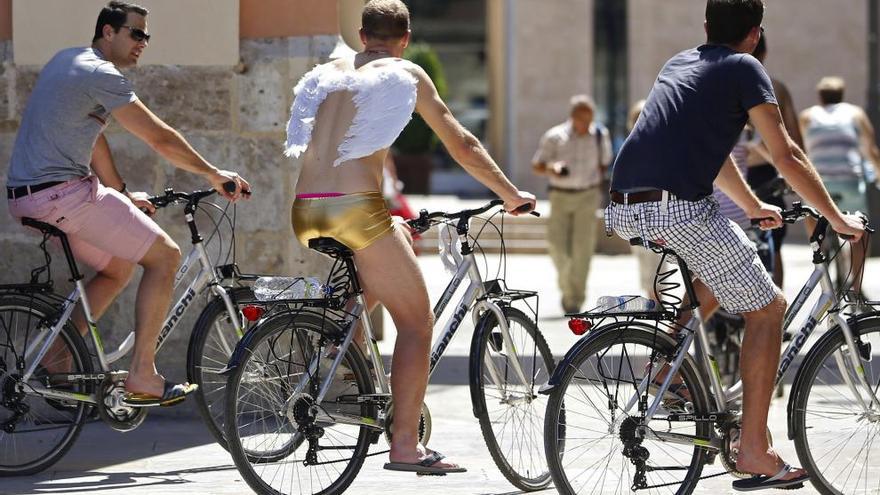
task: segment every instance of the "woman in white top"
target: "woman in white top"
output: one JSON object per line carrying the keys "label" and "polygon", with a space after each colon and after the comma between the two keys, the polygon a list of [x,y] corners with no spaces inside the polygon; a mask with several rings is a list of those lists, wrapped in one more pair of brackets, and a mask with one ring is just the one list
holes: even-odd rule
{"label": "woman in white top", "polygon": [[873,167],[880,165],[880,155],[874,139],[874,129],[864,111],[857,106],[843,102],[845,86],[843,79],[836,77],[824,77],[817,86],[820,103],[805,110],[800,115],[800,124],[804,138],[806,151],[829,192],[842,210],[867,212],[865,189],[866,178],[873,182],[875,175]]}
{"label": "woman in white top", "polygon": [[395,408],[394,432],[387,469],[433,460],[430,467],[447,472],[463,472],[457,465],[440,460],[433,452],[418,444],[417,429],[428,376],[429,353],[433,319],[425,283],[412,250],[400,225],[392,223],[381,194],[383,163],[388,149],[416,110],[465,170],[503,199],[505,208],[511,212],[524,205],[535,206],[535,197],[514,187],[477,140],[453,117],[426,73],[418,66],[400,58],[410,39],[408,8],[399,0],[372,0],[365,6],[360,34],[365,48],[352,59],[341,59],[314,68],[297,85],[288,130],[287,155],[304,157],[292,213],[294,232],[302,244],[315,237],[332,237],[353,249],[362,285],[370,301],[380,301],[390,312],[398,331],[393,358],[391,387]]}
{"label": "woman in white top", "polygon": [[[844,79],[837,77],[824,77],[817,85],[820,103],[801,112],[799,120],[807,154],[818,172],[832,198],[842,211],[868,213],[866,185],[876,180],[875,166],[880,165],[880,153],[875,142],[873,126],[864,111],[857,106],[843,102],[845,86]],[[869,245],[865,244],[863,249],[853,245],[851,264],[854,269],[863,266]],[[860,292],[862,280],[859,276],[852,284],[852,291]],[[815,222],[810,219],[804,224],[810,233],[815,227]]]}

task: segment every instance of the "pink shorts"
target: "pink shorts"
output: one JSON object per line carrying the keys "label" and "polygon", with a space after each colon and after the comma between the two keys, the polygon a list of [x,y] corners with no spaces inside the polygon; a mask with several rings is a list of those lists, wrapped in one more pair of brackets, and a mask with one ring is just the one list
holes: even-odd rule
{"label": "pink shorts", "polygon": [[101,185],[95,175],[71,180],[26,196],[8,200],[10,214],[16,218],[29,217],[55,226],[67,234],[75,257],[98,271],[104,270],[114,256],[137,264],[163,231],[154,221],[133,205],[128,198],[114,189]]}

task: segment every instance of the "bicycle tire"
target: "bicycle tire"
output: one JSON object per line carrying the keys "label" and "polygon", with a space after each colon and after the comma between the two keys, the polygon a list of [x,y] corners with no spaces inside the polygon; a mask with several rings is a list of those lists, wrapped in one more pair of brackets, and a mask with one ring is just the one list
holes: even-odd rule
{"label": "bicycle tire", "polygon": [[[239,339],[237,331],[231,323],[226,306],[221,297],[214,297],[204,308],[194,324],[188,346],[187,359],[187,372],[188,382],[199,385],[194,395],[197,408],[210,433],[223,448],[228,450],[223,424],[224,412],[224,393],[227,380],[218,373],[228,362],[229,358]],[[238,287],[228,292],[234,306],[240,309],[240,305],[258,302],[250,287]],[[238,317],[245,325],[246,332],[249,323],[239,311]],[[210,348],[211,352],[207,352],[206,346]]]}
{"label": "bicycle tire", "polygon": [[[605,353],[618,344],[640,345],[660,356],[671,356],[677,347],[670,337],[656,337],[651,330],[625,326],[600,333],[590,338],[575,355],[568,357],[558,365],[565,368],[557,370],[558,384],[551,390],[545,422],[544,434],[547,459],[554,484],[560,494],[579,493],[569,481],[563,461],[564,454],[559,449],[565,449],[573,440],[566,432],[572,428],[570,417],[578,417],[571,408],[577,401],[569,398],[569,409],[566,408],[566,393],[573,379],[587,360],[594,356],[605,357]],[[709,412],[709,400],[706,390],[698,378],[698,372],[690,360],[685,359],[679,372],[691,395],[695,414]],[[689,466],[674,469],[686,472],[685,478],[677,482],[678,488],[674,493],[681,495],[689,494],[695,489],[707,459],[707,452],[703,447],[693,446],[693,454],[683,453],[691,456]],[[609,459],[603,470],[593,470],[603,474],[587,488],[591,494],[597,490],[603,493],[605,485],[614,474],[611,469],[612,455],[618,455],[623,460],[622,469],[629,474],[634,469],[630,461],[615,447],[599,459]],[[608,423],[608,427],[603,426],[591,431],[604,434],[620,445],[623,432],[620,427],[607,432],[599,431],[615,427],[613,423]],[[616,493],[634,493],[631,489],[632,477],[621,474],[618,478]],[[694,422],[695,434],[705,438],[709,437],[712,426],[706,422]],[[668,483],[670,478],[654,477],[654,471],[648,471],[648,485]],[[584,455],[594,455],[593,450],[605,450],[597,448],[597,442],[590,442],[592,451],[585,451],[574,459],[580,461]],[[632,383],[618,375],[612,379],[618,383]],[[590,433],[590,429],[574,428],[580,434]],[[598,379],[582,378],[586,381],[601,381]],[[635,368],[630,367],[634,375],[639,365],[638,363]],[[659,441],[658,445],[673,445]],[[656,456],[650,456],[649,461],[656,460]],[[623,369],[622,358],[618,369]],[[661,449],[664,453],[668,453],[668,449]],[[606,401],[612,399],[606,395]],[[649,398],[648,405],[654,399]],[[595,486],[601,483],[603,488]],[[572,451],[582,447],[574,447]]]}
{"label": "bicycle tire", "polygon": [[[264,391],[267,383],[281,383],[285,376],[291,376],[291,362],[284,363],[286,373],[273,377],[266,376],[269,370],[279,367],[268,360],[268,356],[278,357],[275,351],[268,353],[265,362],[258,362],[264,346],[288,333],[292,342],[296,339],[297,346],[313,335],[337,335],[341,330],[336,323],[325,319],[320,315],[306,312],[277,314],[253,329],[253,335],[244,345],[241,360],[230,375],[227,387],[225,418],[236,418],[225,422],[226,435],[230,452],[237,468],[250,487],[258,494],[278,494],[285,493],[271,483],[279,478],[277,469],[268,482],[261,474],[276,466],[294,469],[307,468],[301,459],[290,459],[289,456],[300,453],[305,457],[306,451],[298,423],[287,416],[278,418],[283,425],[274,431],[279,432],[285,429],[291,433],[281,449],[275,449],[272,456],[284,449],[284,456],[269,460],[255,458],[255,449],[244,446],[240,433],[256,421],[239,426],[239,406],[255,405],[250,397],[242,401],[241,396],[248,393],[242,385],[262,379]],[[313,476],[290,473],[280,475],[281,479],[292,485],[294,480],[309,480],[309,492],[319,495],[329,495],[341,493],[352,483],[363,464],[376,431],[365,426],[351,426],[357,433],[355,446],[351,447],[351,457],[315,466],[323,472],[334,470],[336,464],[347,461],[345,467],[335,479],[315,490],[314,483],[320,483],[317,474]],[[352,373],[351,382],[345,390],[357,395],[372,394],[374,389],[364,356],[355,345],[351,345],[342,361]],[[354,406],[362,417],[376,418],[376,407],[365,403]],[[269,392],[286,402],[291,389]],[[307,351],[296,365],[303,370],[311,358]],[[328,438],[326,432],[337,423],[322,424],[324,438]],[[336,445],[337,449],[327,449],[332,452],[341,452],[346,445]],[[333,405],[325,401],[320,407],[324,411]],[[276,415],[277,406],[268,408],[270,415]],[[300,379],[296,378],[290,384],[292,389]],[[328,455],[322,450],[317,455],[324,458]]]}
{"label": "bicycle tire", "polygon": [[[543,450],[541,439],[546,397],[537,393],[539,387],[548,381],[554,370],[554,361],[552,353],[534,321],[521,311],[504,306],[502,310],[510,328],[511,338],[521,352],[521,366],[527,378],[534,379],[528,384],[509,383],[508,379],[515,379],[513,369],[507,367],[508,356],[499,332],[493,332],[499,323],[495,314],[489,311],[481,317],[476,329],[470,355],[470,386],[475,415],[478,419],[482,434],[494,462],[505,478],[516,487],[524,491],[536,491],[547,487],[551,481]],[[500,397],[499,393],[507,394],[508,390],[491,391],[492,378],[486,369],[487,356],[493,363],[504,364],[504,386],[522,387],[521,393],[525,398],[525,407],[519,408],[520,403],[511,403],[512,396]],[[490,403],[503,404],[501,417],[507,419],[499,426],[499,418],[490,417]],[[519,440],[512,440],[512,445],[507,445],[511,440],[510,435],[523,435]],[[515,326],[521,327],[522,331],[513,336]],[[537,432],[525,431],[531,424]]]}
{"label": "bicycle tire", "polygon": [[[835,326],[812,348],[805,358],[791,391],[789,410],[792,417],[791,427],[799,460],[810,474],[813,486],[823,495],[863,493],[864,485],[876,487],[880,482],[880,474],[875,470],[880,461],[880,453],[875,449],[872,456],[871,445],[880,432],[876,409],[865,417],[854,402],[850,407],[838,405],[848,397],[855,399],[846,383],[838,383],[844,379],[833,355],[837,350],[849,352],[840,326]],[[850,323],[859,348],[860,361],[872,383],[874,396],[878,393],[878,373],[880,369],[880,357],[871,353],[871,348],[880,348],[880,314],[875,314]],[[856,440],[857,454],[839,455],[851,440]],[[866,480],[850,483],[850,475],[855,472],[864,473]],[[868,398],[859,384],[855,384],[863,398]],[[841,424],[851,418],[855,428]],[[836,474],[831,473],[832,465],[842,470]],[[822,448],[828,449],[824,455],[817,455]],[[850,473],[841,481],[841,474]],[[830,359],[834,366],[827,366]],[[874,481],[867,481],[870,476]]]}
{"label": "bicycle tire", "polygon": [[[32,315],[34,324],[47,319],[58,312],[58,307],[53,303],[32,294],[20,293],[7,293],[0,295],[0,375],[0,397],[4,403],[7,395],[18,381],[10,382],[13,378],[8,374],[10,361],[19,350],[13,349],[14,339],[10,334],[10,329],[16,321],[10,311]],[[63,413],[72,415],[69,425],[55,445],[44,455],[30,461],[19,464],[7,464],[5,456],[16,449],[7,447],[6,441],[9,437],[22,433],[21,431],[9,433],[0,430],[0,477],[31,475],[45,470],[62,458],[73,445],[80,433],[92,406],[84,402],[77,402],[70,410]],[[69,321],[63,327],[57,338],[61,338],[72,357],[72,373],[91,374],[93,370],[88,350],[82,338]],[[36,407],[57,409],[51,402],[36,395],[28,395],[35,400],[28,402],[29,411],[25,414],[35,416]],[[77,393],[91,393],[91,387],[87,384],[80,384]],[[0,423],[11,412],[8,408],[0,407]],[[20,445],[23,441],[34,447],[37,440],[13,440],[13,445]],[[63,428],[51,427],[59,430]]]}

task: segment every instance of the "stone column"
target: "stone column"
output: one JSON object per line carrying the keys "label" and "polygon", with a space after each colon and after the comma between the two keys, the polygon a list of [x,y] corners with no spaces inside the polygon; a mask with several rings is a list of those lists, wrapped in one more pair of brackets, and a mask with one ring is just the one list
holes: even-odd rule
{"label": "stone column", "polygon": [[[503,158],[501,164],[509,176],[519,187],[535,191],[544,197],[545,181],[531,174],[531,160],[542,134],[551,127],[567,118],[569,98],[576,93],[591,93],[593,66],[593,0],[572,0],[565,2],[549,2],[537,0],[516,0],[501,2],[488,2],[490,70],[492,93],[492,125],[490,134],[496,155]],[[506,140],[502,147],[496,144],[502,134]]]}

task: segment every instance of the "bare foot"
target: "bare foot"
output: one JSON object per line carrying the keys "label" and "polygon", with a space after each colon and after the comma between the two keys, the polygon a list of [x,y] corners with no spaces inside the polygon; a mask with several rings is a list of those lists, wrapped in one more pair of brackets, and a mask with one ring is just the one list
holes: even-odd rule
{"label": "bare foot", "polygon": [[[396,449],[392,446],[389,458],[389,462],[400,463],[415,464],[423,460],[435,452],[419,444],[414,450],[402,451],[405,449]],[[450,469],[459,468],[460,466],[454,463],[448,462],[441,460],[433,464],[432,467],[444,469]]]}
{"label": "bare foot", "polygon": [[[738,455],[736,465],[738,471],[745,473],[768,476],[774,476],[782,469],[785,464],[776,452],[771,448],[764,452],[748,452],[744,447]],[[780,479],[787,480],[798,478],[807,474],[805,470],[801,468],[793,469]]]}
{"label": "bare foot", "polygon": [[125,385],[126,392],[131,393],[135,393],[146,394],[157,397],[161,397],[164,393],[165,380],[163,376],[156,373],[152,373],[138,376],[138,375],[129,374],[126,380]]}

